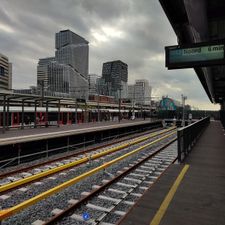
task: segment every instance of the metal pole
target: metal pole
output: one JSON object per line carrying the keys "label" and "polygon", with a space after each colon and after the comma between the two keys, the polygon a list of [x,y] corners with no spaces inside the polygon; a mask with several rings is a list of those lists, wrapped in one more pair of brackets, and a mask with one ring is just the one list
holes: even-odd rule
{"label": "metal pole", "polygon": [[76,99],[76,106],[75,104],[76,107],[75,118],[75,122],[77,125],[78,119],[77,112],[78,108],[78,104]]}
{"label": "metal pole", "polygon": [[43,107],[44,93],[44,80],[42,80],[41,83],[41,98],[42,96],[41,105],[39,106]]}
{"label": "metal pole", "polygon": [[84,122],[86,123],[90,121],[88,121],[87,110],[87,104],[85,99],[85,115]]}
{"label": "metal pole", "polygon": [[10,100],[8,97],[7,102],[7,107],[6,120],[6,128],[8,131],[9,127],[9,106],[10,108],[9,104]]}
{"label": "metal pole", "polygon": [[22,119],[21,123],[22,121],[21,128],[22,129],[24,129],[24,100],[22,100]]}
{"label": "metal pole", "polygon": [[149,114],[150,120],[151,122],[151,99],[150,101],[149,110]]}
{"label": "metal pole", "polygon": [[119,102],[119,124],[121,120],[121,86],[119,90],[120,91]]}
{"label": "metal pole", "polygon": [[182,94],[181,96],[182,98],[183,114],[182,117],[182,125],[184,128],[185,124],[184,116],[185,110],[185,100],[188,98]]}
{"label": "metal pole", "polygon": [[34,112],[34,128],[38,127],[37,126],[37,120],[36,116],[37,112],[37,101],[36,99],[34,105],[35,103],[34,107],[35,105]]}
{"label": "metal pole", "polygon": [[97,102],[98,106],[97,104],[98,110],[98,123],[100,120],[100,111],[99,107],[100,109],[99,104],[100,96],[98,92],[98,104]]}
{"label": "metal pole", "polygon": [[134,85],[133,98],[133,109],[132,118],[136,119],[135,118],[135,85]]}
{"label": "metal pole", "polygon": [[6,120],[6,97],[4,94],[3,103],[3,133],[5,133],[6,123],[5,118]]}
{"label": "metal pole", "polygon": [[48,127],[49,123],[48,125],[48,101],[46,101],[46,122],[45,126]]}
{"label": "metal pole", "polygon": [[57,125],[59,128],[60,124],[60,98],[58,101],[58,112]]}

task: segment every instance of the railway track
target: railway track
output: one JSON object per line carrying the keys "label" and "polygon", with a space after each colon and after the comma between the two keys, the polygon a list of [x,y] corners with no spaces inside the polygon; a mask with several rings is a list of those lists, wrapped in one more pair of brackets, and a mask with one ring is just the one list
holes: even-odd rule
{"label": "railway track", "polygon": [[[12,215],[17,213],[22,210],[28,207],[33,208],[35,203],[38,203],[38,207],[44,208],[46,207],[42,206],[40,201],[47,198],[47,200],[51,198],[55,198],[56,195],[61,195],[61,190],[70,188],[69,192],[72,192],[71,186],[75,184],[75,189],[80,192],[77,193],[77,197],[82,194],[81,190],[86,190],[85,186],[82,187],[78,185],[80,181],[88,177],[94,184],[98,179],[94,178],[93,174],[97,173],[97,176],[99,176],[99,172],[103,170],[104,172],[105,173],[100,175],[106,177],[115,176],[114,173],[120,169],[120,163],[129,165],[133,159],[131,159],[131,156],[138,155],[137,157],[146,157],[147,151],[154,155],[156,151],[156,144],[163,140],[165,142],[164,145],[168,143],[169,139],[174,136],[176,131],[170,129],[163,133],[159,131],[157,136],[156,134],[146,137],[146,136],[133,141],[126,146],[127,149],[125,153],[114,149],[116,151],[112,151],[112,149],[108,150],[107,155],[102,152],[95,153],[101,155],[100,161],[95,163],[96,158],[92,156],[84,157],[82,158],[88,158],[88,164],[83,165],[83,169],[80,171],[78,171],[78,176],[74,178],[74,174],[68,181],[60,182],[54,187],[49,188],[48,186],[40,193],[35,193],[34,196],[30,196],[30,193],[25,190],[24,196],[28,194],[29,199],[25,199],[23,203],[18,203],[18,201],[11,201],[6,199],[6,202],[8,201],[8,208],[7,203],[4,206],[4,210],[0,211],[0,219],[2,220],[8,218],[10,218],[2,223],[9,224],[17,222],[17,215],[13,216]],[[119,165],[117,167],[112,169],[112,171],[104,171],[107,168],[112,166],[115,167],[115,165]],[[21,218],[27,217],[28,208],[24,213],[22,211],[23,216]],[[34,220],[39,216],[37,211]],[[44,219],[49,218],[49,214],[48,216],[43,216]],[[108,157],[108,153],[110,153],[111,161]],[[125,158],[130,159],[125,162],[124,161]],[[68,202],[63,198],[64,200],[63,204]],[[153,147],[149,150],[145,150],[148,148]],[[162,135],[158,139],[156,137]],[[150,137],[152,142],[149,142]],[[135,160],[140,162],[140,159]],[[133,178],[134,181],[137,178]],[[87,184],[90,186],[90,182]],[[72,194],[66,194],[69,196]],[[15,224],[21,224],[20,222]],[[74,168],[72,167],[68,167],[73,169]],[[22,222],[20,219],[18,221]],[[77,172],[77,168],[75,171]],[[120,155],[117,154],[120,153]]]}
{"label": "railway track", "polygon": [[162,135],[176,128],[170,128],[170,129],[159,131],[144,135],[140,137],[134,138],[130,140],[126,140],[119,143],[113,143],[112,145],[97,149],[87,152],[83,152],[79,155],[73,156],[69,158],[63,159],[60,161],[49,162],[49,164],[45,164],[35,168],[31,167],[31,170],[26,169],[26,172],[21,172],[21,171],[17,174],[13,176],[8,176],[8,175],[0,180],[0,194],[10,191],[14,189],[28,184],[53,175],[57,173],[60,173],[64,171],[79,165],[89,162],[90,160],[94,160],[114,153],[120,151],[120,152],[125,149],[131,145],[136,145],[144,143],[144,142],[156,137]]}
{"label": "railway track", "polygon": [[75,148],[74,150],[79,150],[75,152],[72,149],[72,153],[65,156],[64,154],[58,157],[46,158],[48,159],[43,158],[43,161],[39,162],[35,162],[35,158],[33,161],[30,166],[30,162],[28,163],[24,163],[25,165],[22,164],[18,166],[10,168],[7,168],[1,169],[0,174],[0,179],[1,179],[5,177],[24,172],[28,171],[32,169],[52,163],[68,159],[72,157],[75,157],[81,154],[88,153],[98,149],[110,146],[114,144],[116,144],[120,143],[124,141],[130,140],[132,138],[136,138],[162,130],[162,128],[158,128],[143,132],[136,134],[132,134],[125,137],[113,139],[112,141],[105,143],[98,144],[95,146],[88,147],[84,149],[83,148],[80,150]]}
{"label": "railway track", "polygon": [[117,176],[114,177],[110,180],[102,180],[103,186],[93,185],[93,191],[75,203],[64,210],[58,210],[58,214],[54,216],[48,221],[44,223],[44,225],[57,224],[91,224],[114,225],[122,218],[137,201],[142,196],[146,190],[148,190],[161,175],[177,158],[177,154],[174,148],[170,151],[172,149],[167,147],[175,141],[175,139],[159,148],[155,153],[138,160],[136,164],[132,164],[128,167],[124,168],[124,171],[119,171]]}

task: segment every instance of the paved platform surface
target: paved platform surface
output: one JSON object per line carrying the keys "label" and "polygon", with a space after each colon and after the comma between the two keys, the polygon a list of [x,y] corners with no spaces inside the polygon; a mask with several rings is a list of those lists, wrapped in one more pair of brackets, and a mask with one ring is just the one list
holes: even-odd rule
{"label": "paved platform surface", "polygon": [[[210,125],[202,135],[189,156],[185,163],[190,165],[190,166],[167,209],[165,214],[159,224],[162,225],[225,225],[225,138],[224,131],[220,122],[215,121],[211,121]],[[183,166],[184,165],[172,165],[165,173],[145,194],[126,217],[121,221],[120,225],[149,225],[169,191],[176,178],[179,174]]]}
{"label": "paved platform surface", "polygon": [[118,121],[114,121],[91,123],[87,123],[70,125],[66,125],[58,127],[50,127],[44,128],[46,127],[38,128],[29,128],[22,130],[11,130],[7,131],[3,134],[4,133],[0,133],[0,145],[2,145],[8,143],[15,143],[19,142],[32,140],[35,139],[35,140],[51,138],[83,133],[100,130],[104,130],[122,127],[127,127],[137,125],[146,124],[151,122],[150,119],[142,120],[144,119],[140,120],[136,119],[138,120],[123,120],[119,123]]}

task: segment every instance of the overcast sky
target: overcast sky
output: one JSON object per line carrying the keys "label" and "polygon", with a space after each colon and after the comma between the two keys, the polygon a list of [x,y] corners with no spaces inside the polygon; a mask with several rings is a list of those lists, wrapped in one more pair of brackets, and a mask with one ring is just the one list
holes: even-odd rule
{"label": "overcast sky", "polygon": [[165,67],[164,46],[177,44],[176,37],[158,1],[158,0],[61,0],[0,0],[1,5],[0,10],[0,52],[8,57],[13,64],[13,88],[27,88],[32,85],[36,85],[36,73],[38,59],[47,57],[54,56],[55,33],[64,29],[69,29],[82,36],[89,41],[89,73],[101,74],[103,62],[120,59],[128,64],[128,81],[131,85],[135,79],[148,79],[153,89],[153,96],[160,97],[165,94],[180,101],[182,93],[188,97],[187,103],[200,109],[218,109],[218,106],[211,104],[196,75],[192,69],[178,70],[174,70],[168,71]]}

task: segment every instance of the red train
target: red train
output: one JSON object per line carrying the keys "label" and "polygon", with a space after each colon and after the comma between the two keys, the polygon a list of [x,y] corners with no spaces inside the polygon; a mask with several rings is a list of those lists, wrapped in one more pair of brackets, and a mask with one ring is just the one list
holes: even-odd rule
{"label": "red train", "polygon": [[[36,116],[36,125],[46,125],[47,122],[49,126],[50,125],[57,125],[59,122],[59,125],[66,125],[78,123],[91,122],[97,122],[98,120],[103,121],[114,121],[118,120],[119,113],[118,109],[86,109],[77,108],[79,109],[71,108],[60,108],[60,116],[58,122],[58,108],[48,107],[48,115],[46,112],[46,108],[42,107],[37,107],[36,115],[35,117],[34,107],[24,107],[24,118],[22,123],[22,112],[21,107],[15,106],[10,106],[8,117],[6,112],[6,122],[9,127],[20,127],[24,121],[24,126],[30,126],[34,125],[35,118]],[[121,109],[121,117],[127,119],[129,114],[129,109]],[[0,127],[4,126],[3,125],[3,109],[4,108],[0,107]],[[138,115],[137,110],[135,110],[136,118]]]}

